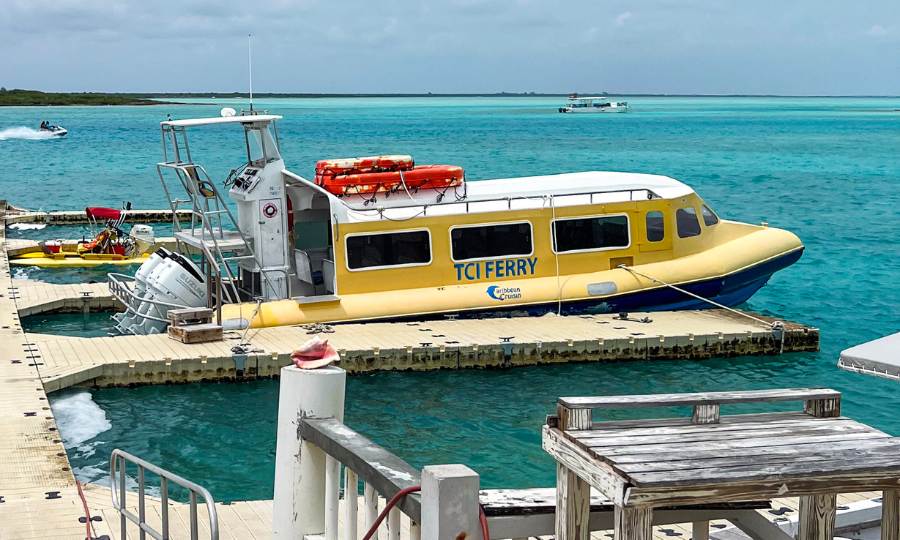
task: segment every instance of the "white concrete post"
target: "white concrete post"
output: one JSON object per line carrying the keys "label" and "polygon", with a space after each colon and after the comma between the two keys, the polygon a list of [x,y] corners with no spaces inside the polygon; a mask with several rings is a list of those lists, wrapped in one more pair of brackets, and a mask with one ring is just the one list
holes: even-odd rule
{"label": "white concrete post", "polygon": [[480,479],[477,473],[464,465],[439,465],[424,467],[422,472],[421,511],[421,538],[425,540],[442,540],[460,538],[472,540],[481,540],[479,516],[479,491]]}
{"label": "white concrete post", "polygon": [[293,366],[283,367],[280,373],[280,385],[275,468],[273,520],[273,538],[281,540],[302,540],[304,535],[321,534],[325,529],[325,454],[319,449],[301,440],[298,433],[298,420],[302,417],[333,417],[343,421],[346,372],[338,367],[328,367],[312,370],[303,370]]}

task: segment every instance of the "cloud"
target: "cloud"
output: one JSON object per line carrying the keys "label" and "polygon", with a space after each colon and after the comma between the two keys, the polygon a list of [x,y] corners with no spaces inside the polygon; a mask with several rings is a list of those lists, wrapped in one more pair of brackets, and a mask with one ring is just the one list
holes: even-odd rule
{"label": "cloud", "polygon": [[867,32],[868,35],[878,37],[885,36],[889,33],[882,25],[876,24],[871,26]]}
{"label": "cloud", "polygon": [[628,19],[630,19],[633,15],[631,11],[626,11],[621,13],[615,18],[615,22],[616,26],[621,27],[625,25]]}

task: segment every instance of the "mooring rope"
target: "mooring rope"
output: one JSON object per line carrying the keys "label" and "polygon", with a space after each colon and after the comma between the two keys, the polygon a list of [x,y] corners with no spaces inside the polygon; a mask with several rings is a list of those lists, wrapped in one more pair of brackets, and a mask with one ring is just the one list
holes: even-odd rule
{"label": "mooring rope", "polygon": [[638,271],[631,267],[623,264],[617,266],[635,275],[640,276],[694,298],[708,303],[719,308],[752,320],[762,324],[781,334],[780,352],[783,352],[784,342],[784,336],[783,323],[780,321],[771,322],[760,319],[749,314],[724,305],[713,300],[693,293],[682,288],[646,274]]}

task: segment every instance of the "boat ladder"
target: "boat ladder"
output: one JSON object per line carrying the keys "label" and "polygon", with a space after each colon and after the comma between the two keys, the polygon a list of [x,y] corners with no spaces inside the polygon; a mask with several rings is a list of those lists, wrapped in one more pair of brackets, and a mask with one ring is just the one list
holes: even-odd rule
{"label": "boat ladder", "polygon": [[[251,291],[242,288],[237,273],[236,264],[241,261],[252,261],[257,268],[261,266],[251,243],[241,230],[234,214],[228,205],[219,188],[201,165],[192,162],[185,128],[168,127],[163,130],[164,161],[156,165],[164,192],[173,214],[173,227],[177,244],[181,251],[186,246],[204,254],[202,269],[209,278],[207,285],[210,291],[210,307],[219,306],[223,303],[238,303],[243,297],[252,296]],[[174,172],[182,191],[189,198],[183,199],[175,197],[166,180],[167,172]],[[177,215],[180,205],[190,205],[191,220],[189,228],[183,227]],[[174,159],[169,161],[168,147],[171,147]],[[221,293],[213,284],[221,284]]]}
{"label": "boat ladder", "polygon": [[[218,540],[218,519],[214,499],[206,488],[119,449],[113,449],[110,459],[110,480],[112,503],[114,509],[120,515],[120,539],[128,538],[128,521],[139,527],[139,538],[144,539],[147,535],[156,540],[168,540],[170,536],[169,525],[170,521],[169,516],[170,505],[168,501],[170,483],[187,490],[189,499],[189,524],[191,540],[198,540],[199,529],[198,499],[202,498],[208,519],[209,539]],[[146,479],[147,471],[159,477],[159,513],[161,530],[157,530],[147,522]],[[129,464],[136,468],[137,496],[137,514],[133,513],[134,507],[129,508],[126,500],[128,475],[125,470]]]}

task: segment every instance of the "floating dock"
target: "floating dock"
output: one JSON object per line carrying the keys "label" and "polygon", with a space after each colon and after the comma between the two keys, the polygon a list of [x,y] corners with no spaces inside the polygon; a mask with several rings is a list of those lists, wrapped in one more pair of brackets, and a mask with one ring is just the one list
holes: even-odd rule
{"label": "floating dock", "polygon": [[582,361],[696,359],[818,350],[818,330],[788,322],[780,333],[767,326],[723,310],[630,314],[626,320],[616,315],[561,317],[439,320],[419,322],[289,326],[226,332],[224,341],[186,345],[163,335],[84,338],[30,333],[23,353],[39,367],[44,385],[50,392],[75,385],[112,386],[193,382],[207,380],[233,380],[274,377],[283,366],[290,364],[290,353],[316,334],[328,339],[341,355],[338,365],[349,372],[478,368],[498,368]]}
{"label": "floating dock", "polygon": [[[62,211],[32,211],[17,209],[6,209],[6,225],[17,223],[41,223],[61,225],[66,224],[85,224],[89,223],[84,210]],[[172,211],[168,209],[162,210],[147,209],[143,210],[134,209],[127,212],[127,220],[132,223],[172,222]],[[190,220],[191,210],[178,210],[179,220]]]}

